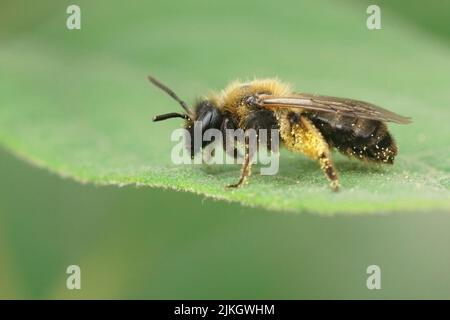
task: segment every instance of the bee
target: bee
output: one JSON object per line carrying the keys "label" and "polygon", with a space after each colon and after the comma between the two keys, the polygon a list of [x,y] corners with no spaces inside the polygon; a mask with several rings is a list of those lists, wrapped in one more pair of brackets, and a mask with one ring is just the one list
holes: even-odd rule
{"label": "bee", "polygon": [[[318,162],[334,191],[339,190],[339,180],[330,152],[333,148],[345,155],[364,161],[383,164],[393,164],[398,151],[396,142],[388,130],[386,122],[392,122],[400,124],[407,124],[411,122],[410,118],[402,116],[367,102],[351,99],[295,92],[289,86],[275,79],[264,79],[247,82],[235,81],[219,92],[213,93],[200,100],[191,108],[171,90],[153,77],[149,75],[150,82],[164,91],[180,104],[186,113],[169,113],[156,116],[152,121],[160,121],[172,118],[181,118],[185,120],[185,128],[193,135],[194,121],[200,121],[202,132],[214,127],[224,133],[226,129],[258,130],[263,129],[277,129],[281,143],[291,152],[299,152]],[[237,188],[244,184],[250,175],[253,155],[249,151],[248,142],[246,138],[240,178],[236,183],[229,186]],[[195,149],[191,143],[191,157],[202,149]],[[238,153],[234,149],[233,156],[238,157]],[[203,142],[202,148],[209,143]],[[270,149],[270,140],[266,147]]]}

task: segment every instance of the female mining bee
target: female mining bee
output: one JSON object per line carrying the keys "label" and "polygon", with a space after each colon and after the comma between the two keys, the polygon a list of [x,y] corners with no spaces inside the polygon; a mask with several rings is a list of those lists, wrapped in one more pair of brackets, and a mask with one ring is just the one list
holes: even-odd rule
{"label": "female mining bee", "polygon": [[[185,127],[192,136],[195,121],[200,121],[202,132],[214,127],[224,133],[226,129],[258,130],[263,129],[277,129],[282,143],[289,151],[302,153],[314,160],[318,161],[333,190],[339,190],[339,180],[329,151],[334,148],[343,154],[360,160],[384,164],[392,164],[398,150],[395,142],[387,127],[386,122],[406,124],[411,122],[410,118],[404,117],[370,103],[351,99],[292,92],[290,86],[273,79],[254,80],[244,83],[235,81],[220,92],[212,94],[198,101],[192,109],[170,89],[149,75],[148,79],[155,85],[167,93],[179,103],[186,113],[168,113],[154,117],[153,121],[159,121],[177,117],[185,119]],[[250,175],[253,155],[249,150],[246,138],[240,178],[237,183],[228,187],[240,187]],[[191,156],[199,152],[191,146]],[[239,156],[237,152],[233,152],[234,157]],[[270,140],[266,146],[270,148]]]}

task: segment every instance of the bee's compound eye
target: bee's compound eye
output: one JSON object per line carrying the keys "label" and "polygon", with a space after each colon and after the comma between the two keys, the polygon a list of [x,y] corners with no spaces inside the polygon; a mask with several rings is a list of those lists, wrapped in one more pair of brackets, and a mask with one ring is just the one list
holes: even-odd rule
{"label": "bee's compound eye", "polygon": [[204,132],[208,129],[213,128],[219,129],[221,125],[222,121],[222,115],[218,108],[217,108],[209,102],[207,100],[198,110],[198,116],[196,120],[200,122],[201,122],[202,128],[202,132]]}

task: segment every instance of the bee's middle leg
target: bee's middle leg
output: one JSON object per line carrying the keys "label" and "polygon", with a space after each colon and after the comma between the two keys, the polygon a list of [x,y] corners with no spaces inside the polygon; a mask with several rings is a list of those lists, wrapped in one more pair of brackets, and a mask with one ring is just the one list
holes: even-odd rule
{"label": "bee's middle leg", "polygon": [[[266,138],[268,138],[272,129],[278,129],[278,124],[274,113],[271,111],[263,109],[250,112],[246,119],[244,124],[245,130],[245,149],[244,160],[239,181],[235,184],[230,185],[229,187],[238,187],[245,183],[251,173],[251,168],[254,158],[256,152],[260,142],[259,138],[260,130],[268,130]],[[272,143],[270,139],[266,142],[269,149],[272,147]]]}
{"label": "bee's middle leg", "polygon": [[242,164],[240,177],[237,183],[226,186],[229,188],[237,188],[243,185],[247,180],[251,173],[251,167],[252,165],[254,152],[250,149],[249,142],[249,138],[247,135],[245,138],[245,152],[243,164]]}

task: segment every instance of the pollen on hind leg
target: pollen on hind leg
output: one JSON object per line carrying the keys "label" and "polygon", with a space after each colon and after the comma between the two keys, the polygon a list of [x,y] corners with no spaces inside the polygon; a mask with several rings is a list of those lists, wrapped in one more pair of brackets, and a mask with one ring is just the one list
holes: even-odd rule
{"label": "pollen on hind leg", "polygon": [[330,182],[330,185],[333,190],[336,191],[339,189],[339,182],[338,177],[331,160],[326,154],[321,154],[319,157],[319,161],[321,168],[326,176]]}
{"label": "pollen on hind leg", "polygon": [[332,189],[332,190],[336,192],[339,191],[340,185],[338,180],[334,180],[330,182],[330,186]]}

